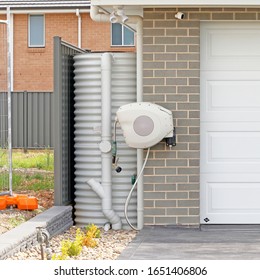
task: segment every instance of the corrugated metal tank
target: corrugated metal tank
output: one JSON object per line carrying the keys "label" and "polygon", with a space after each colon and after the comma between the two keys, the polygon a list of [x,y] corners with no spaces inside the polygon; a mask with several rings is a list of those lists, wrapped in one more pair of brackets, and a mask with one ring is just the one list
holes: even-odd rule
{"label": "corrugated metal tank", "polygon": [[[101,204],[101,200],[85,181],[94,178],[101,183],[101,153],[99,147],[101,139],[101,53],[88,53],[74,56],[75,78],[75,223],[80,226],[92,223],[102,227],[107,221],[102,212]],[[111,130],[113,135],[113,123],[117,109],[121,106],[136,101],[136,57],[134,53],[110,53],[113,57],[112,68],[112,117]],[[117,143],[119,160],[119,164],[122,168],[121,173],[112,172],[112,196],[113,208],[122,220],[123,228],[129,228],[124,216],[124,207],[126,198],[132,186],[131,181],[131,176],[136,173],[136,149],[129,148],[124,141],[120,127],[117,128]],[[136,192],[134,192],[128,208],[128,215],[132,223],[135,224],[137,219],[136,208]]]}

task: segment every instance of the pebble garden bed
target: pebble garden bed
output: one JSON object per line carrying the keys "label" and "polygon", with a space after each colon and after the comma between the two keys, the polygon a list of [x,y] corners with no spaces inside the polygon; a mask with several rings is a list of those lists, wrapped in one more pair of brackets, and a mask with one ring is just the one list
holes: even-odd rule
{"label": "pebble garden bed", "polygon": [[[113,230],[105,231],[101,229],[101,237],[96,239],[97,243],[97,246],[93,248],[89,247],[83,247],[80,255],[73,257],[69,257],[66,259],[71,260],[114,260],[118,258],[121,253],[126,247],[135,237],[137,232],[132,230]],[[61,254],[61,241],[69,239],[73,240],[75,237],[77,227],[74,226],[62,234],[54,237],[50,240],[50,246],[52,253],[57,255]],[[7,258],[7,260],[41,260],[41,249],[40,245],[36,245],[38,246],[33,247],[26,251],[17,253],[11,257]]]}

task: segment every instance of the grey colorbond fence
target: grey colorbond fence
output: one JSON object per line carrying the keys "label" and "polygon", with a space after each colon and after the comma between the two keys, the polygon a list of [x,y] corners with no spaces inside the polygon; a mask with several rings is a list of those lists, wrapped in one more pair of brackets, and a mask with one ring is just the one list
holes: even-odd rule
{"label": "grey colorbond fence", "polygon": [[[12,148],[18,148],[31,149],[38,148],[53,148],[54,144],[53,133],[53,92],[12,92]],[[7,114],[8,116],[7,107],[7,93],[0,93],[0,141],[1,147],[7,147],[8,127]]]}
{"label": "grey colorbond fence", "polygon": [[8,116],[7,97],[7,93],[0,93],[0,142],[1,148],[4,148],[8,146]]}
{"label": "grey colorbond fence", "polygon": [[55,181],[54,204],[57,206],[73,204],[74,198],[74,72],[74,62],[73,58],[75,54],[87,52],[83,50],[62,41],[60,37],[54,37],[54,117],[54,153]]}

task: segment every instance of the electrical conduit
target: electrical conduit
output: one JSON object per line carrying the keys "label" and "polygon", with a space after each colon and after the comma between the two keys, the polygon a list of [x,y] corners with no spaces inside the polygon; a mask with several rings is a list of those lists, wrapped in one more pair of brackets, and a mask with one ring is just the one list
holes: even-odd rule
{"label": "electrical conduit", "polygon": [[102,209],[104,216],[108,219],[111,224],[113,229],[117,230],[122,228],[122,223],[120,218],[115,212],[112,208],[112,162],[111,141],[112,141],[111,126],[111,75],[112,55],[108,53],[103,53],[101,59],[101,78],[102,82],[101,89],[101,104],[102,114],[101,119],[101,142],[99,146],[101,153],[101,160],[102,180],[101,184],[94,179],[91,179],[87,182],[92,189],[101,198],[102,204]]}

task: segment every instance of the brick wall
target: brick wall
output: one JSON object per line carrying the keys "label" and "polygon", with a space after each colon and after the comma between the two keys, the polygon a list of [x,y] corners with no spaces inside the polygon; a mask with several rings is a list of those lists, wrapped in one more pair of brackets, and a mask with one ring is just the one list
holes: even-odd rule
{"label": "brick wall", "polygon": [[[28,14],[14,14],[14,91],[22,91],[26,90],[30,92],[53,91],[53,36],[60,36],[64,40],[72,44],[77,45],[78,43],[78,19],[76,14],[45,14],[45,38],[46,46],[43,48],[28,48]],[[135,48],[130,48],[126,47],[120,48],[115,48],[110,46],[110,23],[98,23],[91,20],[89,14],[82,14],[82,48],[88,49],[92,51],[135,51]],[[0,77],[5,76],[6,67],[3,63],[0,63]],[[2,41],[1,39],[0,48],[0,54],[3,52]],[[6,35],[2,32],[0,32],[0,39]],[[0,82],[0,91],[4,90],[3,86]]]}
{"label": "brick wall", "polygon": [[199,188],[200,128],[200,25],[200,20],[260,20],[260,9],[247,9],[241,8],[237,9],[223,8],[179,8],[180,11],[185,13],[185,20],[176,20],[174,16],[178,9],[166,9],[152,8],[144,10],[144,100],[154,102],[173,111],[175,121],[177,137],[177,146],[170,150],[161,142],[152,149],[150,157],[145,173],[145,195],[145,224],[163,224],[186,225],[199,226]]}

